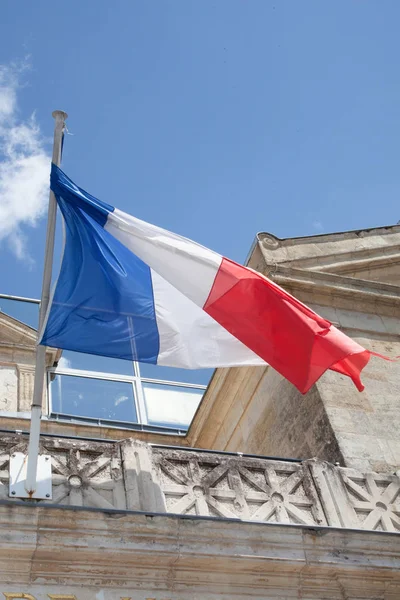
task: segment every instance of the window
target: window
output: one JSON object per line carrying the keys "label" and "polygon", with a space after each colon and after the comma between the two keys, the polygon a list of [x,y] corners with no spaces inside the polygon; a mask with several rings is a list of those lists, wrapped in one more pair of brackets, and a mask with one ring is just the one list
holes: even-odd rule
{"label": "window", "polygon": [[123,375],[134,376],[134,368],[132,362],[125,360],[80,353],[64,350],[58,365],[62,369],[75,369],[87,371],[104,372],[108,372]]}
{"label": "window", "polygon": [[199,388],[181,387],[174,385],[147,383],[143,383],[142,387],[144,394],[144,400],[147,424],[153,425],[186,429],[193,417],[204,392],[204,390]]}
{"label": "window", "polygon": [[75,416],[85,417],[91,420],[101,421],[137,422],[137,416],[134,387],[131,382],[127,382],[68,375],[55,374],[51,384],[51,412],[55,415],[64,415],[71,418]]}
{"label": "window", "polygon": [[[67,351],[63,351],[59,364],[48,369],[48,418],[67,421],[127,428],[137,428],[172,433],[185,433],[200,402],[212,373],[211,369],[193,371],[145,364]],[[34,299],[24,299],[0,294],[0,311],[5,313],[32,327],[37,328],[39,301]]]}
{"label": "window", "polygon": [[150,430],[168,430],[172,432],[185,432],[190,424],[206,388],[205,384],[199,384],[142,378],[139,373],[139,364],[121,360],[131,366],[134,372],[130,375],[76,369],[63,365],[48,369],[49,417],[61,420],[94,423],[101,425],[132,428],[135,424]]}

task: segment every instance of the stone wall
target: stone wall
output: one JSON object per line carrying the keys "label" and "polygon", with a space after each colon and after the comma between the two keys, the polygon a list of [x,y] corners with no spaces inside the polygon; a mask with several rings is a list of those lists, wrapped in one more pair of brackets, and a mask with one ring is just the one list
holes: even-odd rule
{"label": "stone wall", "polygon": [[[349,379],[329,370],[304,397],[286,380],[271,368],[248,368],[217,371],[200,408],[199,414],[189,433],[189,440],[192,446],[247,453],[305,459],[313,457],[365,471],[392,472],[400,469],[400,361],[391,362],[373,356],[361,376],[366,389],[361,394]],[[353,337],[362,345],[378,353],[394,357],[400,355],[400,342],[389,337],[385,341],[380,333],[368,332],[368,338],[350,330]]]}
{"label": "stone wall", "polygon": [[[400,355],[400,226],[389,227],[287,240],[279,240],[268,234],[260,234],[257,250],[251,259],[259,270],[269,274],[275,281],[360,343],[365,348],[392,358]],[[302,399],[299,407],[294,406],[289,428],[285,420],[277,419],[273,425],[282,430],[284,437],[301,440],[302,432],[307,441],[304,449],[299,440],[294,444],[288,438],[284,455],[299,454],[307,450],[310,438],[314,440],[311,454],[332,460],[344,461],[344,465],[363,471],[392,472],[400,468],[400,362],[390,362],[373,357],[361,375],[366,390],[360,394],[347,378],[328,371],[317,383],[311,393],[306,396],[305,405],[310,404],[309,421],[302,419]],[[278,404],[279,399],[270,400],[269,390],[265,387],[265,401]],[[325,436],[326,446],[318,447]],[[290,397],[290,388],[285,391]]]}
{"label": "stone wall", "polygon": [[331,422],[321,398],[319,386],[314,386],[308,394],[303,396],[288,382],[272,369],[267,369],[238,424],[241,436],[233,435],[224,449],[231,451],[242,451],[246,453],[304,459],[314,457],[334,463],[338,462],[344,465],[344,460]]}
{"label": "stone wall", "polygon": [[189,441],[194,447],[211,448],[216,450],[233,451],[254,454],[304,459],[316,456],[323,460],[344,464],[344,460],[319,392],[319,388],[315,385],[308,395],[303,396],[286,380],[271,368],[252,367],[217,371],[210,385],[195,421],[189,430]]}
{"label": "stone wall", "polygon": [[[364,372],[362,378],[366,390],[361,394],[347,383],[343,377],[336,378],[334,373],[326,373],[318,387],[325,410],[335,434],[337,442],[347,466],[363,470],[382,472],[394,471],[400,468],[400,362],[390,362],[373,357]],[[359,343],[378,353],[394,357],[400,355],[400,342],[390,340],[374,339],[370,333],[368,338],[355,336]]]}
{"label": "stone wall", "polygon": [[16,367],[10,366],[4,366],[0,364],[0,411],[18,411],[18,376]]}

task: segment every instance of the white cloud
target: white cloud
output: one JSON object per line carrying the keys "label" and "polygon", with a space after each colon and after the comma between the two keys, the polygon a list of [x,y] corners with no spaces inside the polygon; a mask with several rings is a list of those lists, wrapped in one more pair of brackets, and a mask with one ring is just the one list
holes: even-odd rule
{"label": "white cloud", "polygon": [[46,149],[46,143],[36,122],[34,114],[22,121],[19,117],[17,98],[18,93],[21,88],[20,79],[25,67],[8,66],[0,65],[0,241],[6,240],[10,248],[18,258],[32,262],[27,252],[25,237],[22,231],[24,225],[34,226],[46,211],[48,194],[50,162],[50,157]]}

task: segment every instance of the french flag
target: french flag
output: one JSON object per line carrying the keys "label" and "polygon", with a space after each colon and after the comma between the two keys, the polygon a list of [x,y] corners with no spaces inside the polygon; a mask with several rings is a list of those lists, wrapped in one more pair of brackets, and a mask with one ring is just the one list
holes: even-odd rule
{"label": "french flag", "polygon": [[51,185],[65,222],[65,245],[60,273],[40,337],[40,343],[62,349],[167,366],[191,369],[269,364],[305,394],[328,368],[350,377],[361,392],[360,372],[370,359],[370,353],[277,285],[259,273],[238,264],[190,240],[135,218],[97,199],[74,184],[61,169],[52,164]]}

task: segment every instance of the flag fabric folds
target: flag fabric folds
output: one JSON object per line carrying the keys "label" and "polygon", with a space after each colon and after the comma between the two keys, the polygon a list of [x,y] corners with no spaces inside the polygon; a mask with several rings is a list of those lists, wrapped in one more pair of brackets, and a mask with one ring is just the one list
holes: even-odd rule
{"label": "flag fabric folds", "polygon": [[64,219],[65,227],[65,247],[59,276],[40,338],[40,343],[63,349],[155,364],[190,369],[270,364],[304,394],[328,368],[351,377],[359,390],[363,389],[359,374],[370,358],[370,353],[266,277],[234,262],[190,240],[135,218],[97,199],[74,184],[63,171],[52,164],[51,185]]}

